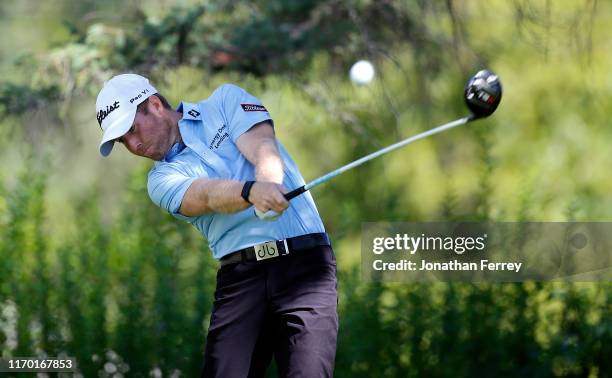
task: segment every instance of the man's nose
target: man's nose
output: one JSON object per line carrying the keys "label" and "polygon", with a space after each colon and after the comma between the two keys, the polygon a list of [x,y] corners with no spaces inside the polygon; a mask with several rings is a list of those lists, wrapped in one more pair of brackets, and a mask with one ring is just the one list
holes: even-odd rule
{"label": "man's nose", "polygon": [[123,140],[125,145],[129,151],[134,153],[137,152],[137,148],[140,142],[138,140],[133,134],[127,134],[123,136]]}

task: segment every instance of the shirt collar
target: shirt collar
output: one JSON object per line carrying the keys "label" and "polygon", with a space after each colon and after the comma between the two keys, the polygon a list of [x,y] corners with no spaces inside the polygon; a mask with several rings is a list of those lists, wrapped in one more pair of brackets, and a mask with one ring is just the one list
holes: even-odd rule
{"label": "shirt collar", "polygon": [[197,104],[190,103],[186,102],[181,102],[175,111],[182,112],[183,116],[181,120],[189,120],[196,121],[201,120],[201,113],[199,109]]}
{"label": "shirt collar", "polygon": [[[200,120],[200,116],[201,114],[196,104],[185,102],[181,102],[175,110],[183,114],[182,118],[179,123],[184,120]],[[178,142],[173,145],[168,151],[165,156],[163,160],[167,162],[173,158],[181,152],[186,146],[183,142]],[[179,128],[179,133],[181,133],[181,137],[183,137],[180,126]]]}

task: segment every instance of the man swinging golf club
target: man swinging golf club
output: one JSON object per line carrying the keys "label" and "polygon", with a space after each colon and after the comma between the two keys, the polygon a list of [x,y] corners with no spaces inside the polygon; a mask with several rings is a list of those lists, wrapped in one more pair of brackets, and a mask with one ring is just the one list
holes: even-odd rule
{"label": "man swinging golf club", "polygon": [[[182,102],[175,111],[146,78],[135,74],[121,74],[106,82],[96,100],[97,120],[103,132],[99,153],[109,155],[115,142],[121,143],[133,154],[155,160],[148,176],[148,192],[153,202],[174,216],[195,226],[208,241],[214,257],[220,261],[215,296],[206,344],[202,375],[208,377],[261,377],[274,356],[281,376],[330,377],[333,373],[338,324],[336,262],[329,240],[311,195],[307,192],[289,202],[284,196],[288,188],[302,187],[305,183],[295,163],[275,137],[273,122],[269,113],[259,100],[236,85],[223,85],[215,90],[210,97],[197,103]],[[253,213],[252,206],[261,214],[274,213],[277,218],[271,221],[261,220]]]}
{"label": "man swinging golf club", "polygon": [[[102,88],[96,103],[98,121],[103,131],[100,153],[105,156],[110,153],[115,141],[123,143],[130,152],[156,161],[147,178],[149,195],[155,203],[178,218],[192,223],[208,240],[214,256],[221,260],[204,361],[203,376],[239,377],[263,375],[274,353],[281,376],[332,376],[338,324],[336,308],[337,300],[335,259],[309,190],[361,164],[422,139],[491,115],[501,102],[502,90],[499,78],[489,70],[481,70],[467,82],[464,93],[465,102],[472,114],[408,138],[363,157],[305,184],[295,164],[275,138],[272,120],[264,106],[254,97],[234,85],[220,86],[208,99],[196,104],[182,102],[175,112],[144,77],[132,74],[116,75]],[[253,204],[255,213],[246,208]],[[288,193],[286,187],[295,188]]]}

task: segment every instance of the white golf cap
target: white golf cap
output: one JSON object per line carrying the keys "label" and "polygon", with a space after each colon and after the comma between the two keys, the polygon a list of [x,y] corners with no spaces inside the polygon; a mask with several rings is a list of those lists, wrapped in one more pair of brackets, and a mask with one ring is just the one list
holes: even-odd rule
{"label": "white golf cap", "polygon": [[107,81],[98,95],[96,102],[96,114],[97,120],[103,132],[103,134],[99,149],[102,156],[108,156],[112,150],[114,144],[114,140],[124,135],[131,127],[134,121],[138,105],[157,92],[157,91],[149,82],[147,78],[136,74],[121,74],[114,77]]}

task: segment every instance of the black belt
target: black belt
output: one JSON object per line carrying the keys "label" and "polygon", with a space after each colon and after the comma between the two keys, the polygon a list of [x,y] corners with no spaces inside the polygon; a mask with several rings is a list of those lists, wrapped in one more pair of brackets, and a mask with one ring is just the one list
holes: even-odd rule
{"label": "black belt", "polygon": [[230,253],[220,259],[221,266],[248,261],[259,261],[282,256],[287,255],[291,253],[309,249],[319,246],[330,246],[331,244],[327,233],[313,233],[286,239],[261,243]]}

